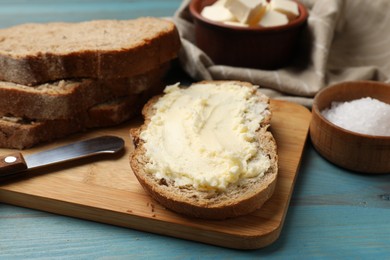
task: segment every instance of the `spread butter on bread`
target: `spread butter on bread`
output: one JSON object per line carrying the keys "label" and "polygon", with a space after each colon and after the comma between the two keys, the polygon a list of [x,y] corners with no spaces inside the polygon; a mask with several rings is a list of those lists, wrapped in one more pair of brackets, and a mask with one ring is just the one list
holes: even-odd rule
{"label": "spread butter on bread", "polygon": [[208,219],[222,219],[249,214],[259,208],[270,198],[274,191],[278,172],[278,160],[276,143],[269,129],[271,114],[269,107],[269,98],[259,92],[257,87],[245,82],[233,81],[203,81],[182,89],[177,85],[166,87],[164,95],[152,98],[144,107],[142,112],[146,122],[140,127],[131,130],[135,149],[130,158],[130,165],[135,175],[143,187],[157,201],[167,208],[192,217]]}

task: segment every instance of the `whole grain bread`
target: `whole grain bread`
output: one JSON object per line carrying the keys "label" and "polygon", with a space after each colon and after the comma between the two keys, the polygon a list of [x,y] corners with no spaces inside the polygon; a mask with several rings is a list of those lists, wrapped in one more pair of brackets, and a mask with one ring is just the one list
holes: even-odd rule
{"label": "whole grain bread", "polygon": [[4,148],[21,149],[29,148],[38,144],[70,135],[70,134],[83,131],[85,128],[83,121],[81,117],[70,120],[50,120],[44,121],[34,120],[30,120],[11,116],[7,117],[4,116],[0,118],[0,147]]}
{"label": "whole grain bread", "polygon": [[0,117],[0,147],[5,148],[20,149],[25,149],[43,143],[68,136],[75,133],[86,131],[90,129],[117,125],[129,120],[139,114],[143,106],[151,96],[161,93],[163,86],[163,82],[160,77],[160,81],[148,86],[147,89],[139,93],[117,98],[101,103],[97,104],[73,117],[66,119],[55,119],[51,120],[31,119],[13,116],[4,116]]}
{"label": "whole grain bread", "polygon": [[134,117],[140,109],[141,105],[137,95],[133,95],[125,98],[120,98],[92,106],[87,112],[81,113],[76,117],[70,119],[36,120],[10,116],[6,116],[0,117],[0,147],[6,148],[21,149],[29,148],[38,144],[43,143],[71,135],[71,134],[85,131],[91,128],[106,127],[119,124]]}
{"label": "whole grain bread", "polygon": [[77,78],[116,78],[131,77],[145,72],[176,57],[180,46],[180,39],[176,28],[172,22],[162,19],[147,17],[131,20],[99,20],[75,23],[44,23],[24,24],[0,30],[0,80],[26,85],[34,85],[62,79]]}
{"label": "whole grain bread", "polygon": [[107,79],[94,79],[88,78],[80,79],[64,80],[32,86],[21,85],[9,82],[0,82],[0,115],[6,116],[10,115],[23,118],[44,120],[67,119],[78,116],[78,114],[83,113],[93,106],[100,103],[117,98],[141,93],[151,87],[162,87],[163,80],[170,66],[169,61],[156,68],[139,75],[129,78]]}
{"label": "whole grain bread", "polygon": [[[278,159],[276,142],[268,128],[270,124],[271,114],[268,109],[257,131],[257,137],[261,145],[260,149],[262,153],[269,157],[272,165],[262,177],[248,178],[241,179],[237,184],[232,184],[224,191],[202,191],[195,189],[192,185],[180,186],[175,186],[173,180],[163,178],[159,178],[152,174],[145,171],[145,166],[149,160],[145,154],[144,142],[140,137],[141,132],[147,128],[150,121],[155,112],[154,104],[158,101],[159,95],[149,101],[144,107],[142,111],[145,121],[141,127],[130,130],[135,149],[130,158],[130,164],[133,172],[143,187],[154,199],[167,208],[179,213],[198,218],[211,219],[222,219],[244,215],[248,214],[260,208],[272,195],[274,191],[276,183],[278,170]],[[269,98],[257,91],[258,103],[259,102],[269,103]],[[249,83],[234,81],[229,82],[243,87],[252,86]],[[224,83],[224,81],[203,81],[207,83],[218,84]]]}

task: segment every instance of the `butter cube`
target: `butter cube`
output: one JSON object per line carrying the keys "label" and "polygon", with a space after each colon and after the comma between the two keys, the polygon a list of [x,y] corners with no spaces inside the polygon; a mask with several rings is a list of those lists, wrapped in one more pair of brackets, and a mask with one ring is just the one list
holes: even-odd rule
{"label": "butter cube", "polygon": [[279,26],[283,25],[288,24],[289,21],[286,15],[273,10],[270,10],[266,12],[259,24],[261,26],[266,27]]}
{"label": "butter cube", "polygon": [[236,20],[233,14],[226,8],[221,4],[215,4],[213,5],[204,7],[201,13],[202,16],[210,20],[218,22],[232,21],[236,21]]}
{"label": "butter cube", "polygon": [[237,19],[240,23],[251,25],[256,25],[260,20],[264,14],[264,13],[266,9],[262,2],[258,0],[226,0],[225,5],[225,6]]}
{"label": "butter cube", "polygon": [[299,9],[297,3],[291,0],[272,0],[270,4],[272,10],[277,11],[286,15],[287,15],[288,19],[291,20],[292,20],[299,16]]}

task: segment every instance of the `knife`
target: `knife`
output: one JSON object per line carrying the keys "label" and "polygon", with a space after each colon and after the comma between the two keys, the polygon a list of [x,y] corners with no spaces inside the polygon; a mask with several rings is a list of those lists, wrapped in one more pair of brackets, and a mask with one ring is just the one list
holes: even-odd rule
{"label": "knife", "polygon": [[9,177],[28,170],[39,168],[45,166],[86,157],[98,154],[107,153],[115,153],[124,148],[124,139],[114,136],[102,136],[73,143],[52,149],[29,155],[23,156],[22,153],[14,153],[0,156],[0,177]]}

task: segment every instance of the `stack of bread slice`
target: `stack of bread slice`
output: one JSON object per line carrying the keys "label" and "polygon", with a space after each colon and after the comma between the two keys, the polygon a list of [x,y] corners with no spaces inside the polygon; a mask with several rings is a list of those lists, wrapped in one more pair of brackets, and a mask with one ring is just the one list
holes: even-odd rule
{"label": "stack of bread slice", "polygon": [[24,24],[0,30],[0,147],[22,149],[65,136],[91,128],[115,125],[123,122],[134,116],[150,96],[160,91],[164,85],[164,78],[170,67],[170,62],[177,57],[180,46],[180,39],[174,24],[162,19],[146,17],[133,20],[102,20],[72,23]]}

